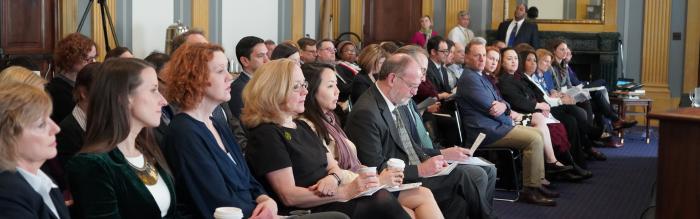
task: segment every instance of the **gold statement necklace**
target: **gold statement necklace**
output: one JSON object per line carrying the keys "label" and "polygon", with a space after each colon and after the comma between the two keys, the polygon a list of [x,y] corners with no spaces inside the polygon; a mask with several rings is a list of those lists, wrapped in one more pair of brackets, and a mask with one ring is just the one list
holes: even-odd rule
{"label": "gold statement necklace", "polygon": [[155,185],[157,182],[158,178],[158,174],[155,167],[149,162],[144,158],[144,163],[143,167],[137,167],[132,164],[128,160],[127,162],[131,168],[135,171],[138,178],[146,185]]}

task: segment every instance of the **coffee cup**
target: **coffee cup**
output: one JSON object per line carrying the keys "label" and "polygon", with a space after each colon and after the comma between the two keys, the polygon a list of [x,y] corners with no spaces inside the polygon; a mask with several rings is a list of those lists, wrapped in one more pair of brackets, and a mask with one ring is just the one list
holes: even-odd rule
{"label": "coffee cup", "polygon": [[364,174],[371,175],[373,173],[375,176],[377,172],[377,168],[375,167],[363,167],[358,170],[358,174]]}
{"label": "coffee cup", "polygon": [[243,213],[241,209],[240,208],[232,207],[220,207],[215,209],[214,215],[213,215],[215,219],[242,219],[243,217]]}
{"label": "coffee cup", "polygon": [[395,158],[392,158],[387,161],[387,167],[394,170],[403,171],[405,167],[405,163],[403,160]]}

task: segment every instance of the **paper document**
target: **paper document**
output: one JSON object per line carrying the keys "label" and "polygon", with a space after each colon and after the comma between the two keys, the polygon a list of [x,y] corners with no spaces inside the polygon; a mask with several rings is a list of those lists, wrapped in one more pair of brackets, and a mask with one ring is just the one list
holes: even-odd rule
{"label": "paper document", "polygon": [[386,187],[386,188],[389,192],[393,192],[407,190],[417,188],[421,186],[423,184],[420,182],[415,182],[417,183],[412,183],[404,184],[394,187]]}
{"label": "paper document", "polygon": [[[359,197],[366,196],[370,196],[377,192],[378,191],[382,189],[386,188],[386,185],[382,185],[380,186],[376,186],[378,187],[371,188],[360,193],[356,195],[350,199],[351,200]],[[348,200],[345,200],[343,201],[340,202],[345,202],[350,201]]]}
{"label": "paper document", "polygon": [[479,133],[479,134],[475,140],[470,148],[471,152],[474,153],[478,148],[485,138],[487,136],[483,133]]}
{"label": "paper document", "polygon": [[418,111],[422,114],[429,106],[431,106],[437,102],[437,98],[433,97],[429,97],[431,98],[427,98],[418,104],[417,103],[417,107]]}
{"label": "paper document", "polygon": [[494,164],[483,158],[479,157],[470,157],[464,160],[447,160],[448,163],[453,163],[470,165],[485,166],[493,166]]}
{"label": "paper document", "polygon": [[436,177],[437,176],[441,176],[450,174],[453,169],[459,164],[456,163],[452,163],[439,172],[433,175],[424,178]]}

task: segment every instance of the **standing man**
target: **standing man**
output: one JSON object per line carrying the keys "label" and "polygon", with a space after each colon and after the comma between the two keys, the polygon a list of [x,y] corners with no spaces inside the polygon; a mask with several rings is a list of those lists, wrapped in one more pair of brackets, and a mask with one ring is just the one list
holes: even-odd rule
{"label": "standing man", "polygon": [[470,21],[470,14],[466,11],[463,10],[458,12],[458,16],[457,17],[458,21],[458,25],[451,29],[447,37],[455,43],[458,43],[462,45],[466,45],[470,40],[474,38],[474,32],[468,28]]}
{"label": "standing man", "polygon": [[504,21],[501,23],[499,25],[497,33],[497,39],[506,43],[507,47],[513,47],[521,43],[526,43],[530,45],[535,48],[540,48],[539,38],[538,33],[538,28],[537,24],[531,22],[526,20],[526,5],[521,3],[516,8],[513,19]]}
{"label": "standing man", "polygon": [[243,104],[241,95],[244,87],[253,76],[254,72],[261,66],[269,61],[267,56],[268,50],[262,39],[254,36],[248,36],[241,39],[236,46],[236,55],[239,63],[243,69],[238,78],[232,82],[231,89],[231,98],[229,102],[229,106],[233,115],[240,120],[240,115]]}

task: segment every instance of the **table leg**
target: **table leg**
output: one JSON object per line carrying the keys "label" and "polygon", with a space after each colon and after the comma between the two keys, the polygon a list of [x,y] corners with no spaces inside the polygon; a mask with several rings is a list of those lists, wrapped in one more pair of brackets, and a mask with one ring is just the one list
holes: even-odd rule
{"label": "table leg", "polygon": [[651,110],[651,101],[650,101],[646,103],[648,104],[647,105],[645,109],[645,116],[647,116],[647,118],[645,118],[645,120],[646,142],[648,144],[650,143],[650,139],[649,122],[648,114]]}

